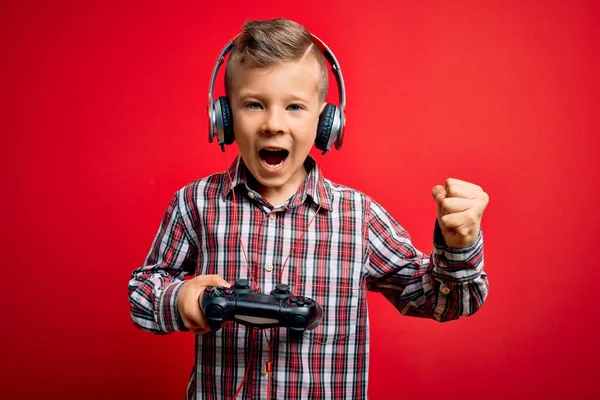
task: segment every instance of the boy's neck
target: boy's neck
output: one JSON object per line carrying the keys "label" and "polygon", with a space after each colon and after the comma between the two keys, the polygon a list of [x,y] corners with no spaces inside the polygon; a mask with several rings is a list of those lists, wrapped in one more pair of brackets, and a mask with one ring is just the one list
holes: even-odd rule
{"label": "boy's neck", "polygon": [[255,190],[267,201],[273,206],[277,206],[285,202],[295,195],[303,184],[308,174],[306,169],[303,165],[284,185],[277,187],[268,187],[261,185],[253,176],[249,181],[250,186]]}

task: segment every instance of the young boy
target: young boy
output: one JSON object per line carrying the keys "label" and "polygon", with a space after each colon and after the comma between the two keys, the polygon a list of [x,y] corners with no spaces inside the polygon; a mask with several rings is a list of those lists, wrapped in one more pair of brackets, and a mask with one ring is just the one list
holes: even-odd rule
{"label": "young boy", "polygon": [[[488,284],[483,268],[483,243],[479,225],[489,198],[478,185],[451,178],[431,190],[439,211],[434,227],[434,249],[429,257],[413,247],[408,233],[379,205],[366,195],[325,179],[309,152],[315,140],[319,116],[324,107],[328,83],[326,64],[310,33],[291,20],[247,21],[232,51],[226,69],[226,92],[233,119],[233,128],[240,154],[226,173],[220,173],[192,182],[174,194],[143,267],[134,270],[129,289],[132,321],[141,328],[156,333],[190,331],[196,334],[196,356],[187,391],[188,399],[269,399],[366,399],[369,362],[369,327],[366,290],[381,292],[403,315],[430,318],[443,322],[474,314],[486,299]],[[239,278],[253,279],[261,293],[268,293],[279,283],[288,284],[293,294],[310,297],[323,307],[323,320],[317,328],[306,332],[299,340],[290,340],[285,328],[256,330],[231,322],[214,332],[209,329],[198,302],[206,286],[229,285]]]}

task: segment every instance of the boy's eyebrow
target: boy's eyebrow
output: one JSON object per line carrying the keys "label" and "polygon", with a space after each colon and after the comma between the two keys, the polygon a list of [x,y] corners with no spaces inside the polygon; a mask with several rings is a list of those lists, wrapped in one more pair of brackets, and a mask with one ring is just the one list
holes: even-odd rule
{"label": "boy's eyebrow", "polygon": [[254,97],[255,98],[261,98],[264,96],[259,93],[247,91],[242,91],[239,93],[239,97],[242,98]]}
{"label": "boy's eyebrow", "polygon": [[[308,97],[308,95],[304,95],[296,93],[290,93],[283,96],[282,97],[286,100],[294,100],[305,101],[307,102],[311,100]],[[247,91],[248,92],[241,92],[239,95],[240,99],[250,98],[254,98],[262,100],[266,99],[265,95],[259,93]]]}

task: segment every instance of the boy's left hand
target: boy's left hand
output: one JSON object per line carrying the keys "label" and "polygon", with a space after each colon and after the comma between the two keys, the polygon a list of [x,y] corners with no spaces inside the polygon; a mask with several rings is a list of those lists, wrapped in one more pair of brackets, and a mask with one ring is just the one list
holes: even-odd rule
{"label": "boy's left hand", "polygon": [[444,237],[446,244],[449,248],[465,248],[474,244],[477,239],[479,234],[482,215],[489,202],[489,197],[480,186],[464,181],[451,178],[447,178],[444,186],[440,185],[436,185],[432,190],[432,194],[438,206],[438,221]]}

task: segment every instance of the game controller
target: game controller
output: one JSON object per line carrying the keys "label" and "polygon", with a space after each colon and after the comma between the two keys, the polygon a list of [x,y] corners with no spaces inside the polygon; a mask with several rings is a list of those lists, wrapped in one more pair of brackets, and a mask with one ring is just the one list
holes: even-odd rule
{"label": "game controller", "polygon": [[292,295],[287,284],[277,284],[274,290],[269,294],[253,292],[247,279],[237,279],[232,287],[228,288],[223,286],[210,286],[205,289],[199,301],[200,306],[212,331],[216,331],[220,329],[224,321],[233,321],[252,328],[261,329],[276,327],[286,327],[291,337],[297,338],[303,334],[305,330],[312,330],[320,324],[322,317],[322,307],[312,299],[305,297]]}

